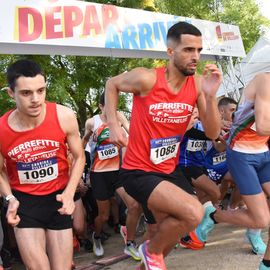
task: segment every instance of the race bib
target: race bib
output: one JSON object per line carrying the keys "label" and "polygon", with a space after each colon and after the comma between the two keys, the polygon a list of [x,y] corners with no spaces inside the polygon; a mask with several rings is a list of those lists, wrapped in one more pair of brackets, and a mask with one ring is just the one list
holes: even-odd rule
{"label": "race bib", "polygon": [[104,160],[112,158],[118,155],[118,150],[117,146],[113,145],[114,144],[111,144],[107,145],[100,145],[97,149],[98,156],[100,160]]}
{"label": "race bib", "polygon": [[57,159],[55,158],[45,160],[28,163],[18,162],[17,165],[17,169],[20,183],[23,184],[38,184],[48,182],[53,180],[57,178],[58,176],[58,168]]}
{"label": "race bib", "polygon": [[203,148],[205,141],[203,140],[196,140],[188,139],[187,145],[186,149],[189,151],[194,152],[201,151]]}
{"label": "race bib", "polygon": [[223,153],[223,154],[216,156],[213,157],[213,165],[217,165],[226,161],[226,153]]}
{"label": "race bib", "polygon": [[155,164],[159,164],[169,159],[176,157],[179,148],[180,142],[180,136],[177,136],[173,137],[157,139],[152,139],[150,142],[150,148],[151,146],[150,153],[150,160]]}

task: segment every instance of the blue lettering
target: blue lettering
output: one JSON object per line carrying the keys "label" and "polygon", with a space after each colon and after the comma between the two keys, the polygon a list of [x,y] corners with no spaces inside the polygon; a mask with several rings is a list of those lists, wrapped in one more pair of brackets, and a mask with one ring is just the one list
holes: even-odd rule
{"label": "blue lettering", "polygon": [[154,22],[153,25],[153,29],[155,44],[159,43],[160,39],[160,33],[159,24],[158,22]]}
{"label": "blue lettering", "polygon": [[114,48],[121,49],[121,45],[119,37],[117,31],[116,31],[114,26],[110,25],[109,25],[107,29],[106,33],[105,48]]}
{"label": "blue lettering", "polygon": [[167,28],[166,30],[164,22],[158,22],[159,28],[162,35],[162,39],[165,45],[166,45],[166,41],[167,37],[166,38],[167,34]]}
{"label": "blue lettering", "polygon": [[154,47],[152,39],[152,29],[150,25],[145,23],[146,24],[140,24],[138,25],[139,29],[139,35],[140,45],[140,49],[144,49],[148,47],[148,48],[152,48]]}
{"label": "blue lettering", "polygon": [[126,49],[139,49],[139,47],[136,41],[137,35],[136,29],[135,26],[131,26],[133,25],[126,27],[123,32],[122,35],[123,48]]}

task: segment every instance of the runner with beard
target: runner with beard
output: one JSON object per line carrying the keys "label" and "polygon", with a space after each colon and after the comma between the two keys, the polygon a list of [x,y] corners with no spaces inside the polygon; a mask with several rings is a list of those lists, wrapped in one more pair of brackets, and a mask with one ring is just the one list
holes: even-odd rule
{"label": "runner with beard", "polygon": [[[193,189],[189,183],[176,167],[178,163],[180,142],[185,132],[196,103],[207,136],[212,139],[216,139],[220,131],[220,120],[215,96],[221,82],[221,74],[217,67],[212,64],[206,65],[202,76],[194,76],[202,47],[202,41],[201,32],[191,24],[184,22],[180,22],[169,28],[167,36],[167,52],[169,60],[168,66],[155,69],[137,68],[114,77],[107,81],[105,94],[107,122],[110,129],[110,141],[116,145],[127,146],[127,150],[120,173],[125,190],[143,206],[144,210],[150,209],[157,223],[158,229],[151,239],[140,246],[139,250],[146,269],[166,269],[164,257],[176,244],[180,235],[184,235],[195,228],[200,222],[204,213],[203,207],[194,196]],[[128,140],[117,119],[117,105],[119,92],[130,92],[134,94],[129,136]]]}

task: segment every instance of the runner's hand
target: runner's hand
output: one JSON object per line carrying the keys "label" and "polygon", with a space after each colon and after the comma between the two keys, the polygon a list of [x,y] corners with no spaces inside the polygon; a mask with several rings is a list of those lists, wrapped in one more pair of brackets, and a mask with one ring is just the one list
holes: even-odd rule
{"label": "runner's hand", "polygon": [[117,146],[122,147],[128,146],[127,145],[128,140],[127,137],[126,132],[124,131],[120,125],[111,125],[110,127],[109,125],[110,135],[110,142]]}
{"label": "runner's hand", "polygon": [[6,215],[7,220],[8,224],[9,224],[14,227],[18,225],[20,221],[20,217],[17,215],[17,211],[19,206],[19,202],[18,200],[14,198],[15,199],[10,199],[8,203],[8,207]]}
{"label": "runner's hand", "polygon": [[205,68],[202,75],[202,90],[205,94],[207,96],[215,96],[218,89],[220,85],[222,80],[222,76],[220,71],[216,65],[212,64],[207,64],[205,67]]}
{"label": "runner's hand", "polygon": [[74,212],[75,206],[74,199],[73,201],[73,196],[66,194],[63,192],[62,194],[58,194],[56,195],[56,199],[57,201],[62,203],[62,207],[58,209],[58,212],[62,215],[70,215]]}

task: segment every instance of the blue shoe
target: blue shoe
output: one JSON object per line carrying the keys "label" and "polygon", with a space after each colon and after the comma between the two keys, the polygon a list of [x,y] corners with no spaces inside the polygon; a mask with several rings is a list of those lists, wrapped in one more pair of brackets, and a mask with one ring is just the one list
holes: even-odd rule
{"label": "blue shoe", "polygon": [[200,241],[205,242],[207,241],[209,233],[213,230],[214,226],[214,222],[210,216],[210,214],[216,211],[216,209],[214,206],[210,205],[208,205],[205,209],[205,213],[201,223],[198,226],[195,230],[195,232]]}
{"label": "blue shoe", "polygon": [[265,253],[266,249],[266,245],[263,241],[261,237],[261,232],[255,233],[250,232],[248,228],[246,232],[246,237],[251,245],[252,249],[252,252],[257,255],[263,255]]}
{"label": "blue shoe", "polygon": [[259,270],[270,270],[270,267],[265,266],[262,261],[259,266]]}

